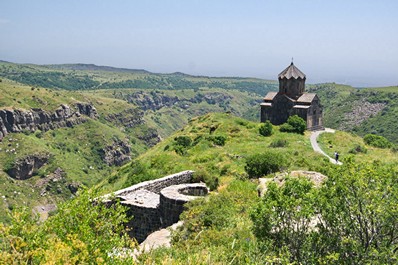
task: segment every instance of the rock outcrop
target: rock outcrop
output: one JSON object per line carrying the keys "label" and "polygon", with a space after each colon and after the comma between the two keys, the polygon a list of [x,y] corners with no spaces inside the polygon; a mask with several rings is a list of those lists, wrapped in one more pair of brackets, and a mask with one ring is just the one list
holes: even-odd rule
{"label": "rock outcrop", "polygon": [[77,107],[79,113],[87,116],[93,119],[94,119],[98,118],[98,114],[96,109],[93,105],[88,103],[79,102],[74,105]]}
{"label": "rock outcrop", "polygon": [[156,91],[149,92],[140,91],[127,95],[126,100],[140,107],[143,111],[151,110],[155,111],[160,109],[164,107],[170,107],[174,105],[178,105],[181,109],[187,109],[193,103],[197,104],[202,102],[206,102],[209,104],[224,104],[233,98],[232,96],[225,94],[217,92],[197,93],[194,97],[185,99],[180,99],[176,96],[169,96],[162,92],[154,92]]}
{"label": "rock outcrop", "polygon": [[40,168],[48,162],[50,155],[48,154],[37,154],[35,155],[29,155],[21,159],[18,159],[13,165],[10,169],[6,170],[7,174],[11,177],[15,179],[24,180],[32,177],[34,172]]}
{"label": "rock outcrop", "polygon": [[137,108],[131,108],[123,111],[119,113],[111,114],[105,117],[105,121],[106,119],[107,121],[115,124],[120,125],[126,128],[131,128],[138,125],[143,124],[145,123],[143,117],[144,117],[144,113],[141,109]]}
{"label": "rock outcrop", "polygon": [[106,146],[103,150],[103,160],[107,165],[111,166],[113,165],[120,166],[131,160],[131,149],[129,144],[125,141],[118,140],[120,141],[115,141],[112,145]]}
{"label": "rock outcrop", "polygon": [[98,115],[94,106],[87,103],[77,103],[76,106],[78,110],[76,111],[71,108],[67,105],[63,104],[52,113],[39,108],[32,108],[31,110],[5,109],[0,110],[0,142],[4,136],[10,133],[18,133],[26,130],[33,132],[37,130],[47,131],[52,129],[64,127],[71,127],[86,121],[87,117],[96,118]]}
{"label": "rock outcrop", "polygon": [[138,139],[144,141],[147,146],[151,147],[155,145],[162,140],[158,133],[156,129],[152,128],[148,128],[144,134],[142,134],[136,135]]}

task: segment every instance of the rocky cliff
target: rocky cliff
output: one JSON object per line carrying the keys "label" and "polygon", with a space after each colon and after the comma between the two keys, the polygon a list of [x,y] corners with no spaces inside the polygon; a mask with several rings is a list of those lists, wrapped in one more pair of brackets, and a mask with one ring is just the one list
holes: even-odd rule
{"label": "rocky cliff", "polygon": [[209,104],[224,104],[233,98],[231,96],[223,93],[215,92],[200,93],[196,93],[194,97],[183,99],[181,99],[176,96],[167,96],[164,92],[160,91],[158,92],[154,91],[150,92],[139,91],[131,94],[128,94],[125,98],[125,100],[138,106],[144,111],[151,110],[155,111],[160,109],[164,107],[170,107],[177,104],[180,108],[187,109],[193,103],[197,104],[205,101]]}
{"label": "rocky cliff", "polygon": [[144,113],[141,109],[137,108],[131,108],[123,111],[119,113],[111,114],[105,117],[105,120],[114,124],[123,126],[123,127],[127,128],[131,128],[137,125],[144,124]]}
{"label": "rocky cliff", "polygon": [[32,108],[31,110],[5,109],[0,110],[0,142],[7,133],[15,133],[27,130],[33,132],[39,129],[39,130],[46,131],[52,129],[64,127],[71,127],[74,125],[82,123],[86,121],[88,117],[93,118],[97,118],[98,116],[97,112],[94,106],[88,103],[75,103],[76,110],[75,110],[67,105],[63,104],[53,112],[49,112],[39,108]]}
{"label": "rocky cliff", "polygon": [[130,146],[127,141],[123,141],[120,140],[116,141],[111,145],[107,146],[103,149],[103,153],[102,156],[103,160],[107,165],[111,166],[113,165],[120,166],[127,162],[131,160],[131,150]]}
{"label": "rocky cliff", "polygon": [[37,154],[35,155],[30,155],[15,161],[11,168],[7,170],[6,171],[9,176],[15,179],[19,179],[22,180],[27,179],[32,177],[34,172],[40,168],[48,162],[50,155],[48,154]]}

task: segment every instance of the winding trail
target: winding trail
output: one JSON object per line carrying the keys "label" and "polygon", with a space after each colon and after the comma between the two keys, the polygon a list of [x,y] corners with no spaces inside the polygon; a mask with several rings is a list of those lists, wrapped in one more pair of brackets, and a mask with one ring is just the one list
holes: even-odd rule
{"label": "winding trail", "polygon": [[329,161],[334,164],[341,165],[343,164],[340,161],[336,162],[335,159],[326,154],[320,147],[318,144],[317,140],[318,136],[322,133],[335,133],[335,129],[325,128],[325,130],[321,131],[314,131],[311,133],[310,140],[312,147],[314,151],[319,153],[329,158]]}

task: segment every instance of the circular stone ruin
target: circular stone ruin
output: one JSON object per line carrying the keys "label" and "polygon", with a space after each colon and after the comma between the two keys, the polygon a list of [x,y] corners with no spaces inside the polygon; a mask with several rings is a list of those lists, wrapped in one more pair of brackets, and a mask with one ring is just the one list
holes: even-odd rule
{"label": "circular stone ruin", "polygon": [[209,191],[204,183],[194,183],[190,184],[182,184],[170,186],[161,190],[160,195],[160,204],[159,206],[160,214],[162,218],[161,222],[163,227],[169,226],[179,221],[179,215],[183,212],[184,208],[184,204],[188,202],[201,196],[205,196]]}

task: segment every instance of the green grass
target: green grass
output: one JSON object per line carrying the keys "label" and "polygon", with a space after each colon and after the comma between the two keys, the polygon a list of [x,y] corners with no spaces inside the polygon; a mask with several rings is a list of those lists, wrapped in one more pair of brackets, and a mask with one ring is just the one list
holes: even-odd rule
{"label": "green grass", "polygon": [[[387,163],[398,164],[398,154],[393,152],[389,149],[383,149],[370,146],[366,145],[361,137],[357,136],[353,134],[340,131],[336,131],[336,133],[324,133],[319,136],[318,142],[322,150],[326,152],[329,156],[334,157],[334,153],[335,151],[339,152],[341,160],[342,159],[348,156],[353,156],[357,161],[372,162],[376,160],[382,161]],[[364,147],[367,149],[367,153],[363,153],[351,154],[349,151],[353,149],[359,145]]]}

